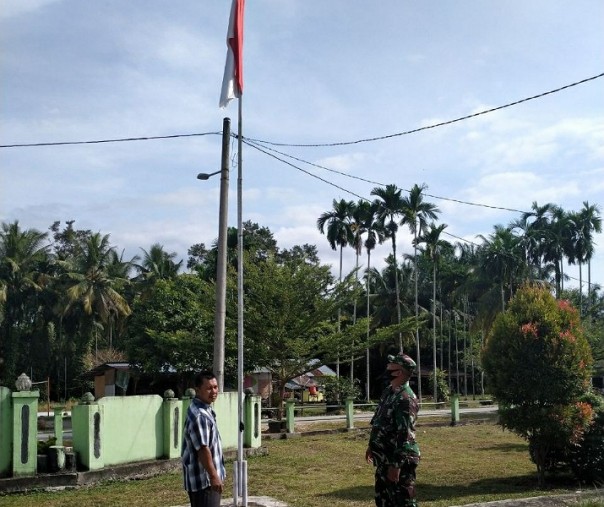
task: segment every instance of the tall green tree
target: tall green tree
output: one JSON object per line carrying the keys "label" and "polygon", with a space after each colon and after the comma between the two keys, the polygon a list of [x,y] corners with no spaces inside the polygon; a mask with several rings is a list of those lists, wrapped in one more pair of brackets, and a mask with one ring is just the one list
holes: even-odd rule
{"label": "tall green tree", "polygon": [[[583,206],[575,216],[576,229],[575,232],[575,248],[576,258],[579,265],[581,278],[581,263],[587,263],[588,269],[588,297],[591,290],[591,262],[594,252],[594,233],[602,233],[602,221],[600,213],[600,208],[596,205],[590,205],[588,201],[584,201]],[[582,288],[582,280],[580,280],[580,285]]]}
{"label": "tall green tree", "polygon": [[[339,249],[339,281],[342,282],[343,252],[344,248],[353,242],[353,234],[351,224],[351,217],[354,206],[354,202],[341,199],[339,202],[334,199],[332,205],[333,207],[331,211],[324,212],[317,220],[317,227],[322,234],[326,234],[330,247],[334,250]],[[338,307],[338,329],[340,328],[341,316],[341,309]],[[339,368],[340,362],[338,357],[337,364],[337,377],[340,376]]]}
{"label": "tall green tree", "polygon": [[520,219],[514,222],[508,228],[511,232],[516,226],[522,230],[521,243],[524,248],[527,261],[536,269],[538,279],[543,279],[544,256],[547,246],[550,242],[548,237],[550,232],[550,217],[555,205],[550,202],[540,206],[536,201],[532,203],[531,211],[523,213]]}
{"label": "tall green tree", "polygon": [[174,278],[178,273],[182,265],[183,260],[176,262],[177,254],[175,251],[170,253],[165,250],[164,246],[158,243],[153,243],[148,251],[142,248],[143,253],[142,262],[135,267],[140,271],[141,279],[145,284],[152,284],[157,280]]}
{"label": "tall green tree", "polygon": [[[193,373],[202,369],[210,369],[212,364],[215,288],[213,284],[202,280],[197,276],[190,274],[181,274],[171,278],[159,279],[145,296],[137,295],[132,306],[133,313],[129,323],[126,341],[126,350],[131,364],[135,365],[138,371],[150,374],[163,372],[177,375],[182,390]],[[236,371],[236,350],[232,331],[227,336],[227,371],[232,372]],[[232,374],[229,381],[233,381]]]}
{"label": "tall green tree", "polygon": [[2,223],[0,230],[0,314],[2,318],[0,329],[0,379],[8,385],[13,385],[17,374],[17,368],[23,365],[20,361],[23,352],[27,350],[26,342],[31,331],[31,325],[41,309],[37,297],[46,282],[44,275],[40,270],[40,266],[47,261],[48,246],[45,242],[47,235],[34,229],[23,230],[17,221],[10,223]]}
{"label": "tall green tree", "polygon": [[[363,235],[364,231],[363,226],[364,215],[366,214],[366,201],[361,200],[353,205],[351,213],[351,223],[352,241],[350,244],[355,252],[355,286],[358,286],[359,282],[359,259],[363,249]],[[350,384],[354,383],[354,371],[355,359],[352,355],[350,362]],[[356,297],[353,302],[353,324],[356,324],[357,318],[358,300]]]}
{"label": "tall green tree", "polygon": [[[401,225],[407,225],[410,231],[413,235],[414,255],[415,295],[416,338],[416,360],[418,368],[418,376],[420,375],[421,369],[420,347],[419,334],[419,314],[418,291],[418,283],[419,275],[417,267],[417,238],[426,228],[429,220],[436,220],[437,216],[440,211],[437,206],[424,200],[424,191],[428,187],[424,184],[420,185],[415,184],[409,192],[409,195],[403,198],[402,215]],[[422,397],[421,388],[421,381],[418,381],[418,396],[421,402]]]}
{"label": "tall green tree", "polygon": [[353,280],[348,278],[340,284],[333,279],[328,265],[318,265],[292,260],[281,263],[274,259],[268,259],[263,262],[246,262],[245,293],[246,317],[245,321],[246,355],[252,361],[247,367],[256,366],[267,368],[276,382],[280,401],[284,399],[286,382],[320,365],[334,362],[341,352],[349,355],[353,352],[351,334],[360,334],[364,325],[362,321],[339,332],[333,318],[336,309],[350,299]]}
{"label": "tall green tree", "polygon": [[515,285],[521,281],[521,274],[524,269],[523,257],[520,244],[518,237],[514,235],[510,228],[504,227],[500,225],[495,225],[493,233],[486,238],[482,235],[477,236],[484,241],[480,248],[480,267],[488,278],[496,282],[499,287],[501,300],[501,309],[505,311],[506,295],[506,289],[510,298],[513,294]]}
{"label": "tall green tree", "polygon": [[332,205],[332,210],[324,212],[317,220],[317,227],[322,234],[326,234],[326,237],[330,246],[334,251],[339,249],[339,278],[342,279],[343,249],[353,242],[353,235],[351,225],[351,219],[354,203],[343,199],[337,202],[334,198]]}
{"label": "tall green tree", "polygon": [[[376,215],[384,231],[385,238],[391,238],[392,248],[392,254],[394,270],[394,275],[396,302],[397,321],[400,325],[401,319],[401,306],[399,286],[398,265],[396,250],[396,239],[399,226],[399,220],[403,212],[403,205],[402,190],[392,183],[383,187],[376,187],[370,193],[378,198],[375,201],[377,209]],[[399,349],[403,353],[403,340],[402,335],[399,335]]]}
{"label": "tall green tree", "polygon": [[433,341],[432,345],[433,353],[433,390],[434,400],[438,401],[438,388],[437,359],[436,325],[437,303],[436,299],[437,279],[437,270],[440,259],[445,249],[452,249],[451,244],[440,238],[447,225],[441,224],[437,226],[433,221],[424,234],[418,238],[418,242],[425,245],[425,253],[432,263],[433,272],[432,285],[433,290],[432,295],[432,321]]}
{"label": "tall green tree", "polygon": [[103,235],[96,233],[80,244],[75,258],[65,262],[66,270],[62,277],[65,296],[62,312],[62,316],[77,315],[79,319],[79,333],[80,341],[78,349],[81,355],[88,350],[93,342],[97,351],[99,334],[108,341],[114,320],[124,318],[131,314],[131,310],[125,298],[119,291],[123,291],[124,287],[129,281],[114,275],[116,254],[110,243],[109,235]]}
{"label": "tall green tree", "polygon": [[559,299],[564,288],[564,261],[571,245],[572,233],[572,223],[564,209],[558,206],[553,206],[551,212],[551,217],[544,254],[544,261],[554,263],[556,297]]}
{"label": "tall green tree", "polygon": [[365,236],[363,244],[367,253],[366,284],[366,315],[367,319],[366,338],[367,345],[366,350],[366,398],[369,403],[371,395],[370,382],[370,317],[371,269],[371,253],[379,242],[380,245],[384,239],[384,233],[379,220],[376,215],[377,211],[375,203],[363,202],[358,203],[359,211],[359,215],[361,218],[361,231]]}

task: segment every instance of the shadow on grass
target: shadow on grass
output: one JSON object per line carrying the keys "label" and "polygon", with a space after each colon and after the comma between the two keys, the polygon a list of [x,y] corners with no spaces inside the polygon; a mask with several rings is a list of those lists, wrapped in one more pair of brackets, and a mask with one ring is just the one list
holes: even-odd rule
{"label": "shadow on grass", "polygon": [[490,451],[501,452],[503,453],[516,452],[527,453],[527,445],[524,443],[520,443],[516,444],[512,443],[501,443],[503,444],[498,444],[486,447],[482,447],[483,450]]}
{"label": "shadow on grass", "polygon": [[[345,488],[317,495],[318,498],[333,499],[352,502],[353,501],[372,501],[374,498],[374,490],[372,486],[354,486],[356,487]],[[325,505],[329,505],[327,499]]]}
{"label": "shadow on grass", "polygon": [[[457,484],[449,485],[440,485],[426,484],[418,481],[417,486],[418,498],[423,502],[441,501],[450,499],[456,503],[464,498],[491,495],[499,495],[503,498],[507,495],[527,493],[527,496],[533,496],[537,492],[547,493],[548,490],[563,489],[571,490],[577,486],[569,477],[558,477],[550,478],[548,484],[542,489],[538,489],[536,473],[534,474],[503,478],[499,479],[495,478],[480,480],[464,485]],[[374,497],[374,491],[372,486],[354,486],[356,487],[345,488],[318,495],[318,498],[324,498],[327,505],[328,499],[344,501],[371,501]]]}
{"label": "shadow on grass", "polygon": [[578,484],[570,476],[562,475],[550,476],[546,481],[546,485],[539,489],[537,472],[533,474],[528,474],[502,478],[491,478],[478,480],[464,485],[444,485],[422,484],[420,480],[417,485],[419,495],[423,501],[433,501],[454,498],[489,495],[506,495],[528,493],[531,497],[537,492],[547,493],[548,490],[574,490]]}
{"label": "shadow on grass", "polygon": [[418,491],[423,501],[430,501],[490,494],[501,494],[520,493],[524,491],[531,491],[535,489],[537,485],[537,479],[536,475],[522,475],[524,476],[509,477],[501,479],[493,478],[485,479],[469,483],[465,485],[458,484],[446,485],[422,484],[421,481],[417,484]]}

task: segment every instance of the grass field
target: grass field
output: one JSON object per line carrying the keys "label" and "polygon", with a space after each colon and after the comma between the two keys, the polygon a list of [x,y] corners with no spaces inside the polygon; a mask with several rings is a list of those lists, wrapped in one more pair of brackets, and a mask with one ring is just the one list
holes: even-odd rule
{"label": "grass field", "polygon": [[[476,502],[574,492],[580,486],[567,476],[549,478],[547,490],[537,489],[536,468],[529,458],[526,443],[514,435],[493,424],[474,424],[454,427],[425,425],[419,424],[418,438],[422,451],[422,461],[418,470],[417,490],[422,507],[442,507]],[[263,443],[268,449],[270,455],[248,459],[249,495],[266,495],[285,502],[294,507],[369,507],[373,505],[373,469],[363,461],[368,436],[365,429],[349,433],[324,434],[285,440],[268,440]],[[187,498],[182,489],[181,474],[167,474],[149,479],[125,482],[113,482],[97,486],[72,490],[13,495],[0,497],[2,507],[21,507],[39,505],[47,507],[94,507],[98,506],[163,507],[187,504]],[[229,480],[225,496],[231,496],[231,485]],[[232,468],[229,463],[228,471],[230,477]]]}

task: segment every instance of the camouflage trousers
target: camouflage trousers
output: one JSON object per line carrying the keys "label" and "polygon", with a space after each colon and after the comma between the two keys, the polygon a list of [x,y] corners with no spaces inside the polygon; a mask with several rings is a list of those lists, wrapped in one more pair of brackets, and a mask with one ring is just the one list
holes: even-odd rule
{"label": "camouflage trousers", "polygon": [[399,483],[393,483],[387,479],[388,466],[377,466],[375,474],[375,502],[377,507],[417,507],[418,504],[416,499],[415,484],[416,474],[415,472],[417,464],[409,463],[400,469]]}

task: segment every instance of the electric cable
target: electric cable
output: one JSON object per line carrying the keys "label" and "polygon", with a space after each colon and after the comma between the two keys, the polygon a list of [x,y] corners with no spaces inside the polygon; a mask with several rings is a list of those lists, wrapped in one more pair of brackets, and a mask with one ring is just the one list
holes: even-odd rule
{"label": "electric cable", "polygon": [[411,134],[451,124],[483,115],[514,106],[533,100],[538,99],[599,78],[604,77],[604,72],[600,74],[548,91],[499,106],[468,115],[435,124],[401,132],[387,135],[355,140],[329,143],[315,143],[305,144],[279,143],[254,139],[249,139],[255,142],[274,146],[289,147],[326,147],[343,146],[378,141]]}
{"label": "electric cable", "polygon": [[[329,143],[298,144],[292,143],[280,143],[250,138],[246,138],[250,141],[272,146],[293,147],[329,147],[351,145],[388,139],[411,134],[455,123],[534,100],[604,77],[604,72],[599,74],[544,92],[499,106],[454,119],[427,126],[387,135],[355,140]],[[143,141],[192,137],[210,135],[221,135],[221,132],[207,132],[203,133],[178,134],[161,136],[150,136],[97,140],[83,141],[45,142],[0,145],[0,148],[15,148],[70,145],[94,144],[120,142]]]}
{"label": "electric cable", "polygon": [[[265,149],[272,151],[281,155],[309,165],[315,167],[356,180],[380,186],[387,186],[383,183],[352,175],[311,162],[280,151],[270,147],[259,144],[256,144],[256,150],[260,146]],[[516,213],[528,213],[525,211],[519,210],[517,209],[471,202],[447,197],[438,196],[424,192],[424,195],[432,198],[468,205],[498,210],[509,211]],[[403,188],[400,189],[409,193],[410,190]],[[273,157],[280,161],[285,162],[277,157]],[[302,170],[296,166],[292,166],[300,170]],[[244,142],[246,142],[246,138],[244,136]],[[248,139],[247,141],[256,143]]]}

